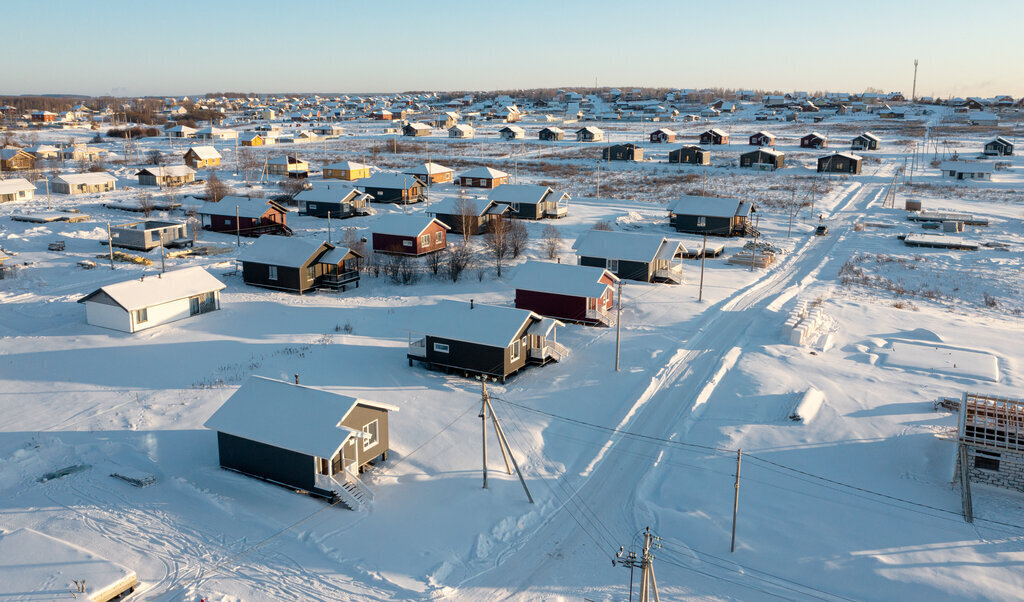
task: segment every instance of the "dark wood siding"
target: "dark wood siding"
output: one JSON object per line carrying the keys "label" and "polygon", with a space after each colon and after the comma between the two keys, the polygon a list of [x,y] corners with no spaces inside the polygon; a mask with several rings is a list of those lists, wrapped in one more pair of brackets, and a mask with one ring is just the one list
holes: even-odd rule
{"label": "dark wood siding", "polygon": [[325,495],[330,493],[315,488],[315,461],[311,456],[223,433],[218,431],[218,447],[221,466],[292,487]]}
{"label": "dark wood siding", "polygon": [[527,219],[536,220],[542,218],[541,203],[517,203],[512,205],[511,206],[512,210],[509,214],[510,217],[520,219]]}
{"label": "dark wood siding", "polygon": [[[653,274],[652,264],[645,262],[638,262],[619,260],[619,268],[615,275],[622,279],[650,282]],[[580,257],[579,265],[604,268],[608,266],[605,258],[591,257]]]}
{"label": "dark wood siding", "polygon": [[317,201],[311,202],[307,201],[305,207],[305,215],[316,217],[326,218],[330,212],[330,218],[346,218],[356,216],[355,208],[350,202],[348,205],[348,211],[345,211],[343,203],[336,203]]}
{"label": "dark wood siding", "polygon": [[547,317],[551,317],[578,322],[588,322],[586,315],[587,298],[574,296],[520,289],[516,289],[515,304],[517,308],[530,310]]}
{"label": "dark wood siding", "polygon": [[[426,336],[426,361],[432,364],[471,372],[503,377],[511,374],[508,350],[506,348],[494,347],[431,336]],[[434,343],[448,344],[449,348],[448,353],[434,351]]]}
{"label": "dark wood siding", "polygon": [[736,224],[736,218],[713,217],[705,217],[705,226],[702,227],[697,224],[699,216],[691,215],[672,215],[670,218],[670,223],[677,231],[682,232],[700,234],[707,233],[708,235],[725,236],[730,236]]}
{"label": "dark wood siding", "polygon": [[[243,281],[247,284],[297,292],[304,292],[313,288],[316,284],[315,279],[309,279],[307,265],[300,268],[277,266],[277,279],[272,281],[269,277],[270,265],[251,262],[243,262]],[[316,277],[322,275],[323,265],[317,264],[314,267]]]}
{"label": "dark wood siding", "polygon": [[460,215],[446,214],[436,214],[434,217],[451,228],[450,233],[462,234],[462,225],[464,221],[467,223],[470,233],[474,235],[483,234],[486,230],[487,221],[485,217],[469,216],[464,218]]}

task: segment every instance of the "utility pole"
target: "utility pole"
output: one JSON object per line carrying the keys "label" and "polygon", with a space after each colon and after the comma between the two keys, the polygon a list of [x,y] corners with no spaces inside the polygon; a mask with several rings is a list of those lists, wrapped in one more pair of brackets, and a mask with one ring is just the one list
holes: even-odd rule
{"label": "utility pole", "polygon": [[753,252],[750,265],[750,272],[753,272],[755,262],[756,262],[758,240],[759,236],[759,214],[755,221],[755,232],[754,239]]}
{"label": "utility pole", "polygon": [[596,199],[599,200],[600,198],[600,168],[601,164],[599,161],[597,164],[597,184]]}
{"label": "utility pole", "polygon": [[163,234],[161,233],[160,247],[161,265],[161,274],[165,272],[165,256],[164,251]]}
{"label": "utility pole", "polygon": [[616,344],[615,367],[617,373],[620,369],[619,363],[620,355],[621,322],[621,317],[622,307],[621,303],[622,283],[621,278],[618,284],[618,297],[616,305],[617,312],[616,327]]}
{"label": "utility pole", "polygon": [[108,220],[106,223],[108,235],[108,246],[110,266],[113,271],[115,269],[112,245],[112,238],[110,224]]}
{"label": "utility pole", "polygon": [[653,566],[654,554],[650,552],[652,547],[661,547],[661,538],[651,533],[649,525],[642,534],[644,539],[643,548],[639,559],[636,552],[631,551],[624,555],[624,550],[621,546],[616,558],[612,560],[613,565],[619,565],[630,568],[630,601],[632,601],[633,568],[641,568],[641,586],[639,602],[660,602]]}
{"label": "utility pole", "polygon": [[736,522],[738,510],[738,502],[740,483],[740,469],[742,452],[739,448],[737,451],[737,460],[735,480],[734,505],[733,509],[732,532],[730,552],[734,552],[735,546]]}
{"label": "utility pole", "polygon": [[914,71],[912,93],[912,102],[916,104],[916,81],[918,65],[918,59],[914,59]]}
{"label": "utility pole", "polygon": [[535,503],[520,469],[491,403],[486,387],[486,379],[481,377],[482,387],[481,416],[482,422],[483,480],[484,478],[483,488],[487,490],[487,446],[486,441],[487,419],[489,413],[508,474],[511,475],[514,468],[530,503]]}
{"label": "utility pole", "polygon": [[236,203],[236,218],[235,222],[236,228],[236,247],[240,247],[240,235],[239,212],[239,207]]}
{"label": "utility pole", "polygon": [[327,220],[328,240],[328,244],[331,244],[332,240],[331,233],[331,215],[329,210],[327,213]]}
{"label": "utility pole", "polygon": [[707,232],[705,228],[703,235],[703,244],[701,254],[701,270],[699,288],[698,302],[702,302],[702,294],[704,277],[706,257]]}
{"label": "utility pole", "polygon": [[787,238],[791,238],[791,234],[793,217],[795,202],[795,187],[792,191],[790,207],[789,218],[789,223],[787,235]]}
{"label": "utility pole", "polygon": [[486,381],[482,379],[482,387],[481,410],[480,414],[482,429],[482,463],[483,489],[488,489],[487,462],[487,428],[488,408],[487,406],[488,396],[486,388]]}

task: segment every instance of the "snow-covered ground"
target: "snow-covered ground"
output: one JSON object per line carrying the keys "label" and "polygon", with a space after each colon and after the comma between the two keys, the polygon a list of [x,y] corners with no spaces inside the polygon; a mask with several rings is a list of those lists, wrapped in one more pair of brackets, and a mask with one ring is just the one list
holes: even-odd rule
{"label": "snow-covered ground", "polygon": [[[728,239],[724,256],[706,261],[702,302],[697,301],[701,262],[686,261],[683,286],[624,284],[620,371],[615,371],[616,330],[569,325],[557,335],[571,357],[488,387],[536,504],[529,504],[516,478],[502,472],[492,450],[489,490],[480,488],[480,383],[407,365],[408,332],[421,328],[425,306],[450,298],[511,305],[515,264],[541,257],[540,230],[553,223],[566,241],[560,261],[575,262],[568,244],[599,220],[621,229],[672,234],[665,218],[663,193],[619,194],[625,188],[701,187],[702,169],[661,163],[602,164],[602,195],[596,199],[594,147],[525,145],[518,156],[492,137],[449,148],[447,139],[430,140],[430,157],[443,164],[511,166],[521,181],[569,182],[574,196],[565,220],[528,224],[532,245],[499,279],[485,258],[456,284],[428,275],[407,287],[366,273],[355,291],[297,296],[248,287],[234,271],[235,252],[206,258],[166,259],[167,268],[204,264],[227,284],[220,311],[131,335],[88,326],[77,299],[100,286],[159,270],[159,254],[150,267],[102,262],[107,225],[140,219],[101,203],[138,198],[133,166],[114,166],[120,190],[106,195],[49,196],[52,209],[81,209],[90,222],[34,224],[10,220],[11,215],[46,208],[42,187],[33,202],[0,205],[0,246],[26,267],[0,283],[0,408],[0,530],[28,527],[75,544],[137,572],[141,600],[326,599],[625,599],[630,575],[609,561],[648,524],[662,539],[654,566],[664,599],[1012,599],[1024,596],[1024,497],[1005,490],[974,488],[975,524],[964,523],[953,478],[955,415],[932,409],[935,398],[971,391],[1022,396],[1023,161],[1017,156],[989,182],[953,185],[926,166],[897,196],[896,208],[883,206],[887,184],[904,157],[907,127],[851,116],[829,134],[844,139],[868,129],[888,144],[859,176],[819,182],[814,209],[805,206],[815,152],[772,175],[711,167],[708,189],[765,201],[758,212],[762,238],[786,250],[767,271],[725,263],[745,241]],[[366,474],[377,501],[368,513],[353,512],[218,468],[215,434],[200,426],[250,373],[286,379],[297,372],[304,383],[400,406],[391,421],[392,457]],[[971,252],[904,247],[896,234],[923,231],[901,208],[907,198],[990,219],[956,237],[1004,245]],[[378,149],[391,141],[366,124],[352,136],[325,144],[295,145],[301,156],[360,160],[376,149],[379,168],[424,162],[426,153],[385,154]],[[724,122],[738,140],[720,151],[736,159],[749,134],[764,128],[779,134],[790,159],[798,136],[824,125],[753,122],[748,113]],[[782,326],[801,300],[823,315],[810,344],[792,345]],[[219,176],[238,191],[280,192],[275,183],[246,188],[243,174],[232,170],[230,145]],[[809,388],[822,390],[825,400],[811,421],[788,419]],[[291,214],[288,220],[299,236],[326,237],[327,221]],[[735,553],[729,552],[737,449],[743,450]],[[632,140],[652,124],[602,124],[616,142]],[[378,215],[333,223],[367,234],[382,214],[403,209],[377,205]],[[156,484],[136,489],[108,474],[154,474]],[[200,243],[231,246],[235,237],[201,232]],[[86,469],[43,483],[41,475],[74,464]],[[962,151],[979,148],[986,131],[961,139]],[[669,124],[691,137],[709,124]],[[811,235],[820,214],[830,231],[824,238]],[[458,193],[448,184],[432,188],[432,199]],[[789,231],[789,198],[803,205]],[[66,252],[45,250],[56,239],[67,240]],[[75,265],[88,257],[100,265],[89,271]],[[204,188],[198,185],[175,191],[176,199]],[[166,139],[142,143],[168,152]]]}

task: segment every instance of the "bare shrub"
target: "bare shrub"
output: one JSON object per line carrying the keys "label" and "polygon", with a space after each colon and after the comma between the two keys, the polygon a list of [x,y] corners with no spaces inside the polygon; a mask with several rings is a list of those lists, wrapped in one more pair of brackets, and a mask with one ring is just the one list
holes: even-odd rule
{"label": "bare shrub", "polygon": [[349,227],[344,229],[342,240],[342,244],[347,248],[361,255],[366,255],[365,250],[366,244],[359,234],[357,228]]}
{"label": "bare shrub", "polygon": [[592,229],[595,230],[608,231],[612,231],[613,227],[610,221],[606,220],[602,220],[594,224]]}
{"label": "bare shrub", "polygon": [[987,292],[983,293],[983,298],[985,306],[991,308],[995,308],[999,305],[997,299],[992,295]]}
{"label": "bare shrub", "polygon": [[164,155],[159,149],[155,149],[148,152],[146,158],[147,164],[157,166],[165,164]]}
{"label": "bare shrub", "polygon": [[473,256],[467,244],[451,248],[446,253],[446,261],[445,265],[447,277],[454,283],[458,281],[464,271],[471,267]]}
{"label": "bare shrub", "polygon": [[227,184],[226,184],[217,176],[215,172],[211,172],[207,179],[207,197],[210,202],[218,202],[225,197],[230,195],[231,191]]}
{"label": "bare shrub", "polygon": [[142,212],[145,217],[149,217],[155,209],[156,204],[151,194],[147,193],[143,193],[139,198],[139,205]]}
{"label": "bare shrub", "polygon": [[525,249],[529,240],[529,232],[521,220],[513,220],[510,225],[509,232],[509,245],[513,258],[518,258]]}
{"label": "bare shrub", "polygon": [[427,255],[425,259],[428,268],[435,277],[439,272],[442,265],[442,252],[434,252]]}
{"label": "bare shrub", "polygon": [[543,229],[541,237],[541,247],[546,257],[550,260],[555,259],[560,252],[563,245],[563,240],[557,227],[550,224]]}
{"label": "bare shrub", "polygon": [[493,221],[485,236],[485,243],[488,251],[494,259],[498,278],[500,278],[502,273],[502,267],[505,259],[511,250],[511,226],[508,219],[499,218]]}
{"label": "bare shrub", "polygon": [[408,256],[402,255],[389,255],[384,262],[384,271],[395,284],[409,285],[415,283],[419,278],[416,262]]}

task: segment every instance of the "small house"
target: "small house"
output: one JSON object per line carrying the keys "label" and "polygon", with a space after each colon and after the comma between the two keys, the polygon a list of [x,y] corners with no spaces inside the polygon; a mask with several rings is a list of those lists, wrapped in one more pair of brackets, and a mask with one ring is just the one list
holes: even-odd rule
{"label": "small house", "polygon": [[862,167],[862,157],[851,153],[839,152],[824,156],[819,157],[817,161],[817,171],[824,173],[837,173],[860,174]]}
{"label": "small house", "polygon": [[467,124],[456,124],[447,129],[449,138],[470,139],[475,138],[475,128]]}
{"label": "small house", "polygon": [[525,129],[519,126],[511,125],[513,126],[505,126],[499,130],[499,136],[504,140],[520,140],[525,139],[526,135]]}
{"label": "small house", "polygon": [[205,423],[206,428],[216,431],[219,463],[222,468],[279,485],[342,503],[352,510],[363,510],[372,500],[372,493],[359,477],[367,465],[386,460],[389,449],[389,414],[399,410],[395,406],[348,396],[326,390],[253,375],[242,384]]}
{"label": "small house", "polygon": [[994,113],[982,111],[970,111],[967,115],[967,124],[974,125],[994,126],[998,125],[998,116]]}
{"label": "small house", "polygon": [[371,213],[369,206],[372,196],[350,186],[325,184],[301,191],[294,196],[300,214],[318,217],[328,217],[338,219],[367,215]]}
{"label": "small house", "polygon": [[330,164],[323,167],[323,179],[336,179],[352,181],[370,177],[370,166],[352,161],[344,161]]}
{"label": "small house", "polygon": [[376,203],[387,203],[404,204],[420,202],[424,197],[425,184],[419,177],[400,174],[377,173],[360,181],[361,188],[372,197],[372,201]]}
{"label": "small house", "polygon": [[211,231],[256,237],[265,234],[291,234],[290,229],[286,226],[287,210],[277,202],[259,198],[250,198],[234,196],[226,196],[216,203],[204,203],[197,212],[201,220],[203,228]]}
{"label": "small house", "polygon": [[115,190],[116,178],[107,172],[88,172],[77,174],[64,174],[53,177],[50,181],[50,189],[55,193],[71,195],[108,192]]}
{"label": "small house", "polygon": [[0,171],[17,171],[30,170],[35,168],[36,159],[34,155],[21,149],[11,148],[0,149]]}
{"label": "small house", "polygon": [[427,213],[448,226],[451,233],[475,235],[485,234],[493,221],[507,216],[513,210],[507,205],[493,201],[461,196],[445,198],[429,207]]}
{"label": "small house", "polygon": [[604,131],[594,126],[588,126],[575,131],[577,142],[598,142],[604,140]]}
{"label": "small house", "polygon": [[221,162],[222,156],[213,146],[194,146],[189,148],[183,157],[185,164],[194,169],[201,169],[220,166]]}
{"label": "small house", "polygon": [[131,333],[220,309],[220,291],[227,287],[203,268],[196,266],[142,277],[102,287],[77,301],[85,305],[87,322],[92,325]]}
{"label": "small house", "polygon": [[687,253],[681,242],[673,241],[661,236],[641,233],[598,230],[591,230],[579,237],[573,244],[580,265],[603,268],[620,278],[645,282],[660,282],[679,284],[683,282],[681,258]]}
{"label": "small house", "polygon": [[23,178],[13,178],[0,180],[0,203],[25,200],[33,200],[35,191],[35,185]]}
{"label": "small house", "polygon": [[963,161],[942,161],[940,164],[940,170],[943,177],[953,178],[957,180],[991,180],[994,167],[993,163],[987,162]]}
{"label": "small house", "polygon": [[452,182],[455,170],[436,163],[429,162],[404,171],[403,174],[413,176],[426,183],[432,184]]}
{"label": "small house", "polygon": [[100,157],[101,153],[100,149],[84,144],[78,143],[63,148],[62,153],[63,159],[68,160],[82,162],[96,162]]}
{"label": "small house", "polygon": [[292,177],[307,177],[309,169],[309,163],[293,155],[283,155],[267,160],[266,165],[267,173],[273,175],[278,175]]}
{"label": "small house", "polygon": [[242,146],[256,147],[268,144],[267,140],[260,134],[256,132],[244,132],[239,135],[239,141]]}
{"label": "small house", "polygon": [[713,128],[700,134],[700,145],[722,145],[729,144],[729,134],[717,128]]}
{"label": "small house", "polygon": [[880,139],[869,132],[865,132],[852,139],[851,144],[851,150],[859,151],[868,150],[878,150],[880,147]]}
{"label": "small house", "polygon": [[342,135],[344,130],[340,125],[329,123],[316,125],[311,130],[318,135],[324,137],[336,137]]}
{"label": "small house", "polygon": [[759,148],[757,149],[740,155],[740,167],[751,168],[755,168],[761,170],[773,171],[784,167],[784,153],[773,149],[765,148]]}
{"label": "small house", "polygon": [[347,248],[318,240],[294,237],[268,236],[261,237],[242,250],[238,259],[242,266],[242,277],[245,284],[301,294],[308,291],[324,288],[343,291],[351,286],[359,288],[359,265],[362,255]]}
{"label": "small house", "polygon": [[233,140],[238,138],[238,133],[236,130],[228,129],[224,129],[212,126],[207,126],[196,131],[195,138],[209,140]]}
{"label": "small house", "polygon": [[675,131],[665,128],[660,128],[649,134],[649,139],[651,143],[671,143],[675,142],[677,135]]}
{"label": "small house", "polygon": [[409,123],[403,126],[402,131],[403,136],[418,137],[429,136],[431,133],[431,128],[428,124],[412,122],[414,123]]}
{"label": "small house", "polygon": [[993,140],[988,142],[984,146],[984,154],[991,156],[1013,156],[1014,144],[1005,138],[1000,136]]}
{"label": "small house", "polygon": [[643,149],[631,143],[625,143],[612,145],[603,149],[602,154],[602,159],[606,160],[627,161],[643,161]]}
{"label": "small house", "polygon": [[702,165],[710,165],[710,152],[696,145],[686,145],[677,149],[670,151],[668,155],[668,163],[680,163]]}
{"label": "small house", "polygon": [[60,149],[52,145],[41,144],[27,147],[23,150],[32,154],[38,159],[56,159],[60,154]]}
{"label": "small house", "polygon": [[147,220],[117,225],[110,227],[110,245],[118,247],[146,251],[159,247],[170,247],[179,246],[192,243],[190,242],[187,223],[152,220]]}
{"label": "small house", "polygon": [[670,226],[679,232],[720,236],[745,236],[749,223],[749,217],[752,207],[751,203],[732,198],[723,198],[685,195],[671,203],[668,208]]}
{"label": "small house", "polygon": [[423,215],[390,214],[381,217],[373,227],[372,236],[372,248],[374,252],[395,255],[403,255],[416,257],[442,251],[446,248],[446,235],[450,227],[438,219]]}
{"label": "small house", "polygon": [[517,268],[512,284],[515,288],[515,306],[520,309],[529,310],[546,317],[590,325],[608,326],[614,323],[614,288],[620,279],[605,268],[537,261],[529,261]]}
{"label": "small house", "polygon": [[166,129],[165,132],[169,137],[176,138],[194,138],[198,130],[187,125],[179,124]]}
{"label": "small house", "polygon": [[410,367],[415,361],[448,372],[487,376],[504,381],[530,364],[539,365],[561,360],[568,356],[569,350],[556,341],[556,330],[562,323],[528,310],[480,303],[445,300],[426,310],[422,320],[421,338],[414,338],[409,344],[407,356]]}
{"label": "small house", "polygon": [[509,179],[509,174],[499,170],[487,167],[477,167],[458,175],[458,186],[467,187],[487,188],[492,189],[508,183]]}
{"label": "small house", "polygon": [[556,191],[547,186],[530,184],[506,184],[491,191],[488,196],[488,200],[510,206],[510,217],[521,219],[561,218],[566,216],[569,197],[568,193],[561,191]]}
{"label": "small house", "polygon": [[813,132],[804,136],[800,140],[800,148],[812,148],[819,149],[827,147],[827,138],[818,132]]}
{"label": "small house", "polygon": [[1024,484],[1020,476],[1024,471],[1024,438],[1020,437],[1024,429],[1024,400],[985,394],[967,392],[962,395],[959,405],[958,428],[958,447],[955,469],[956,479],[963,483],[963,479],[988,485],[1024,492]]}
{"label": "small house", "polygon": [[565,137],[565,132],[561,128],[550,126],[541,129],[538,134],[539,141],[562,141]]}
{"label": "small house", "polygon": [[775,135],[765,131],[759,131],[749,137],[749,144],[755,146],[774,146],[776,138]]}
{"label": "small house", "polygon": [[195,170],[187,165],[170,165],[168,166],[160,166],[145,168],[136,173],[140,185],[145,185],[165,187],[178,187],[195,182]]}

